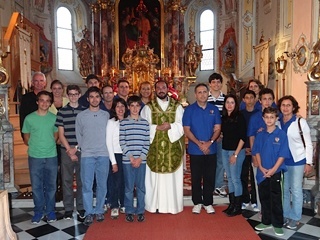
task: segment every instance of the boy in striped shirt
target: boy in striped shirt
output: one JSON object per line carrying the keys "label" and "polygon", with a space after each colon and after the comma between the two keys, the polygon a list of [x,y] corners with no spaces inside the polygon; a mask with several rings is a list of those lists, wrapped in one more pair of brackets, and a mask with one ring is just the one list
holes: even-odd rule
{"label": "boy in striped shirt", "polygon": [[[144,215],[145,209],[145,181],[146,159],[150,143],[150,130],[148,121],[140,117],[139,113],[141,108],[141,99],[137,96],[130,96],[127,101],[130,113],[128,117],[120,122],[120,134],[119,139],[123,154],[123,166],[125,185],[125,193],[124,204],[126,215],[126,222],[134,222],[134,215],[137,215],[137,221],[142,223],[145,219]],[[137,207],[136,210],[133,205],[133,192],[136,185]]]}

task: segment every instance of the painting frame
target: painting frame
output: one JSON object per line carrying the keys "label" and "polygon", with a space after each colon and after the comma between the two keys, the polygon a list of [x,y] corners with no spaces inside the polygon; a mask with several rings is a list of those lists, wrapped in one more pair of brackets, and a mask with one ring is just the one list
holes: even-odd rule
{"label": "painting frame", "polygon": [[[121,22],[125,19],[122,17],[126,15],[127,8],[129,8],[131,17],[139,18],[138,17],[136,9],[141,0],[124,1],[126,0],[116,0],[115,5],[115,36],[116,36],[114,44],[115,50],[115,56],[116,62],[114,63],[117,68],[121,70],[126,69],[121,59],[127,48],[124,44],[125,39],[123,34],[124,32],[124,28],[122,28],[128,24]],[[157,24],[159,29],[157,29],[159,37],[158,43],[158,47],[157,49],[153,47],[150,43],[146,44],[151,48],[154,48],[154,53],[162,60],[158,62],[158,67],[162,66],[164,57],[164,11],[163,0],[144,0],[142,1],[148,10],[148,12],[146,12],[151,28],[155,27],[156,23],[155,17],[152,21],[150,15],[157,13],[156,12],[155,7],[158,8],[158,17]],[[137,45],[144,45],[144,42],[140,43],[137,40]]]}

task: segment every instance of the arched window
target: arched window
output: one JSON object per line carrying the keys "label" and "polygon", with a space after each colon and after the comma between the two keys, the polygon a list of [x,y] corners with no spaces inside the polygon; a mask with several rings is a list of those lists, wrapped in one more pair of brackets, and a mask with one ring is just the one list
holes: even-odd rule
{"label": "arched window", "polygon": [[200,18],[200,43],[203,47],[202,48],[203,57],[200,66],[200,70],[214,70],[215,63],[214,58],[214,47],[215,43],[214,32],[214,15],[212,11],[210,10],[206,10],[201,13]]}
{"label": "arched window", "polygon": [[58,69],[61,70],[73,70],[73,50],[72,45],[73,47],[72,40],[72,19],[70,11],[65,7],[59,7],[57,10],[57,16],[56,20],[57,24],[57,35]]}

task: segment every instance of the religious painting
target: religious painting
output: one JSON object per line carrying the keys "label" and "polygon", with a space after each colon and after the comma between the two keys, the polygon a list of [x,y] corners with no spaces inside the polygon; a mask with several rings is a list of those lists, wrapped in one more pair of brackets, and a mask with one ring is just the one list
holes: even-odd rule
{"label": "religious painting", "polygon": [[52,71],[53,62],[52,43],[50,40],[48,40],[44,34],[43,30],[41,29],[39,36],[40,49],[40,53],[41,71],[42,73],[46,74]]}
{"label": "religious painting", "polygon": [[237,49],[237,47],[236,36],[234,28],[230,27],[225,31],[222,45],[219,48],[219,57],[220,55],[219,62],[220,68],[223,73],[228,75],[228,74],[236,72]]}
{"label": "religious painting", "polygon": [[156,54],[160,57],[161,55],[161,5],[159,0],[120,0],[118,7],[118,25],[119,53],[119,68],[124,70],[124,65],[121,60],[121,59],[127,48],[132,49],[136,47],[147,46]]}
{"label": "religious painting", "polygon": [[311,115],[319,115],[319,105],[320,91],[318,90],[311,90]]}
{"label": "religious painting", "polygon": [[41,12],[45,11],[44,10],[45,4],[45,0],[34,0],[34,8]]}

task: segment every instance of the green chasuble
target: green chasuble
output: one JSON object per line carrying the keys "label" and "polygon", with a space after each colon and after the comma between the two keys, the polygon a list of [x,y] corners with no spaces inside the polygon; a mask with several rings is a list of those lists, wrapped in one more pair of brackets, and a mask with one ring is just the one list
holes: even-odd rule
{"label": "green chasuble", "polygon": [[[151,145],[147,156],[147,163],[152,172],[161,173],[171,173],[175,172],[182,163],[183,151],[181,141],[184,137],[172,143],[170,141],[168,135],[168,131],[156,131],[155,136]],[[156,100],[148,104],[151,110],[152,116],[152,124],[160,125],[165,122],[171,123],[175,123],[175,118],[176,110],[180,103],[170,98],[170,102],[167,109],[163,111]]]}

